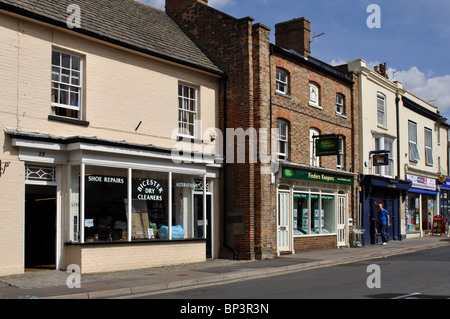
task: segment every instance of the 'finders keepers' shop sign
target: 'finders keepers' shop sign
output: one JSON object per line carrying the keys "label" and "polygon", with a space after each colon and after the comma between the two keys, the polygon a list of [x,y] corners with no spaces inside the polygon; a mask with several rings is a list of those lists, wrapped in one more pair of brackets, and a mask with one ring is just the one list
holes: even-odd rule
{"label": "'finders keepers' shop sign", "polygon": [[285,178],[301,180],[321,182],[328,183],[348,185],[353,185],[354,181],[352,177],[348,177],[330,174],[320,173],[321,172],[308,171],[299,169],[289,168],[283,167],[282,172],[282,177]]}

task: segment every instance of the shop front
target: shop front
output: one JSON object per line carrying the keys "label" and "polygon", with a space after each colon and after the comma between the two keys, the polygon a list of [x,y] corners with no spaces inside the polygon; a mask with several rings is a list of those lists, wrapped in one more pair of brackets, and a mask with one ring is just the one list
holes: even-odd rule
{"label": "shop front", "polygon": [[324,249],[348,246],[349,242],[349,200],[353,183],[353,174],[344,172],[340,174],[323,169],[311,170],[304,168],[284,166],[281,171],[281,175],[278,180],[277,191],[278,205],[277,210],[278,226],[277,230],[278,254],[288,252],[293,253],[303,251]]}
{"label": "shop front", "polygon": [[445,221],[449,222],[450,220],[450,179],[445,177],[445,181],[440,185],[439,186],[439,191],[440,201],[439,199],[440,205],[440,215],[443,216]]}
{"label": "shop front", "polygon": [[405,221],[407,238],[420,237],[431,232],[431,229],[433,217],[439,214],[438,207],[438,198],[439,194],[436,188],[436,179],[426,177],[407,174],[406,179],[411,181],[412,185],[408,192],[407,199],[406,217]]}
{"label": "shop front", "polygon": [[401,208],[406,198],[406,193],[412,184],[408,181],[393,179],[375,175],[360,175],[360,214],[359,218],[360,222],[360,227],[365,230],[363,237],[364,244],[381,244],[381,238],[377,222],[378,207],[378,203],[383,203],[385,208],[389,212],[391,227],[388,228],[388,234],[389,240],[404,240],[401,225]]}
{"label": "shop front", "polygon": [[[78,265],[83,273],[123,270],[200,262],[217,255],[217,235],[214,224],[218,214],[218,182],[220,167],[214,164],[214,158],[205,156],[203,162],[189,163],[175,163],[169,150],[133,145],[122,142],[110,142],[85,138],[70,139],[17,133],[11,133],[13,145],[19,148],[19,159],[25,163],[26,173],[26,225],[32,225],[25,229],[25,252],[30,252],[29,261],[38,264],[49,264],[50,268],[63,269],[72,264]],[[45,239],[39,240],[44,234],[39,231],[40,235],[32,233],[32,229],[48,229]],[[37,209],[45,212],[35,221]],[[32,251],[39,251],[40,260],[33,256]]]}

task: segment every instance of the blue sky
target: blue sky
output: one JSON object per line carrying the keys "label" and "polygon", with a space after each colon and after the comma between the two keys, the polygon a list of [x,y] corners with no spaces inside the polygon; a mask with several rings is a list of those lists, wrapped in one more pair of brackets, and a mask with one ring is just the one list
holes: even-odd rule
{"label": "blue sky", "polygon": [[[274,43],[275,24],[304,16],[311,21],[311,36],[326,33],[311,43],[311,56],[331,64],[339,64],[356,59],[363,59],[371,66],[384,62],[388,62],[388,72],[392,80],[402,82],[405,88],[412,93],[438,107],[442,115],[448,118],[450,124],[450,0],[280,0],[209,0],[209,5],[232,16],[239,18],[250,16],[255,19],[255,23],[261,23],[271,28],[271,42]],[[366,21],[372,13],[366,10],[371,3],[380,7],[381,28],[369,28]],[[164,10],[164,0],[138,0]]]}

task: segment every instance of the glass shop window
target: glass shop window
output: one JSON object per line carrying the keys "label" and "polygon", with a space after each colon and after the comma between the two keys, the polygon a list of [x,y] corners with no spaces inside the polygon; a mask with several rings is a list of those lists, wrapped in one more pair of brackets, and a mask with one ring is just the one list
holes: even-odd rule
{"label": "glass shop window", "polygon": [[406,230],[407,232],[411,232],[420,231],[420,195],[418,194],[409,193],[407,202],[408,204],[406,216],[406,224],[407,228]]}
{"label": "glass shop window", "polygon": [[168,173],[155,172],[147,171],[133,170],[132,175],[132,222],[131,236],[132,240],[153,239],[168,239],[168,202],[169,198],[168,187]]}
{"label": "glass shop window", "polygon": [[294,228],[294,235],[304,235],[309,234],[309,211],[308,206],[309,198],[309,194],[301,193],[294,193],[294,220],[293,224]]}
{"label": "glass shop window", "polygon": [[172,200],[172,205],[173,209],[172,214],[172,239],[202,238],[203,234],[203,211],[202,202],[198,205],[198,196],[202,201],[202,196],[197,195],[203,193],[203,177],[178,174],[173,173],[172,178],[173,179],[172,186],[173,191]]}
{"label": "glass shop window", "polygon": [[101,167],[86,166],[85,173],[85,242],[106,241],[114,241],[127,240],[127,169],[121,169]]}
{"label": "glass shop window", "polygon": [[331,195],[326,195],[322,194],[321,198],[322,202],[321,217],[321,222],[322,234],[326,234],[335,233],[335,196]]}
{"label": "glass shop window", "polygon": [[336,209],[335,207],[336,203],[334,195],[322,194],[294,193],[293,222],[294,236],[328,234],[336,234]]}

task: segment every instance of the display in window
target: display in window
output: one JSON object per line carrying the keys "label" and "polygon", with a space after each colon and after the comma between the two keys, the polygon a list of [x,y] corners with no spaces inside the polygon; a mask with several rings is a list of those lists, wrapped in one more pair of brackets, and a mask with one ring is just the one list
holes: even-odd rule
{"label": "display in window", "polygon": [[127,239],[127,214],[124,202],[127,198],[127,171],[123,169],[117,169],[86,166],[85,185],[85,242],[102,241],[118,241]]}
{"label": "display in window", "polygon": [[167,227],[168,223],[168,192],[167,188],[168,182],[168,173],[164,173],[144,171],[137,171],[133,171],[132,188],[132,240],[155,239],[167,239],[160,236],[164,234],[161,231],[162,227]]}

